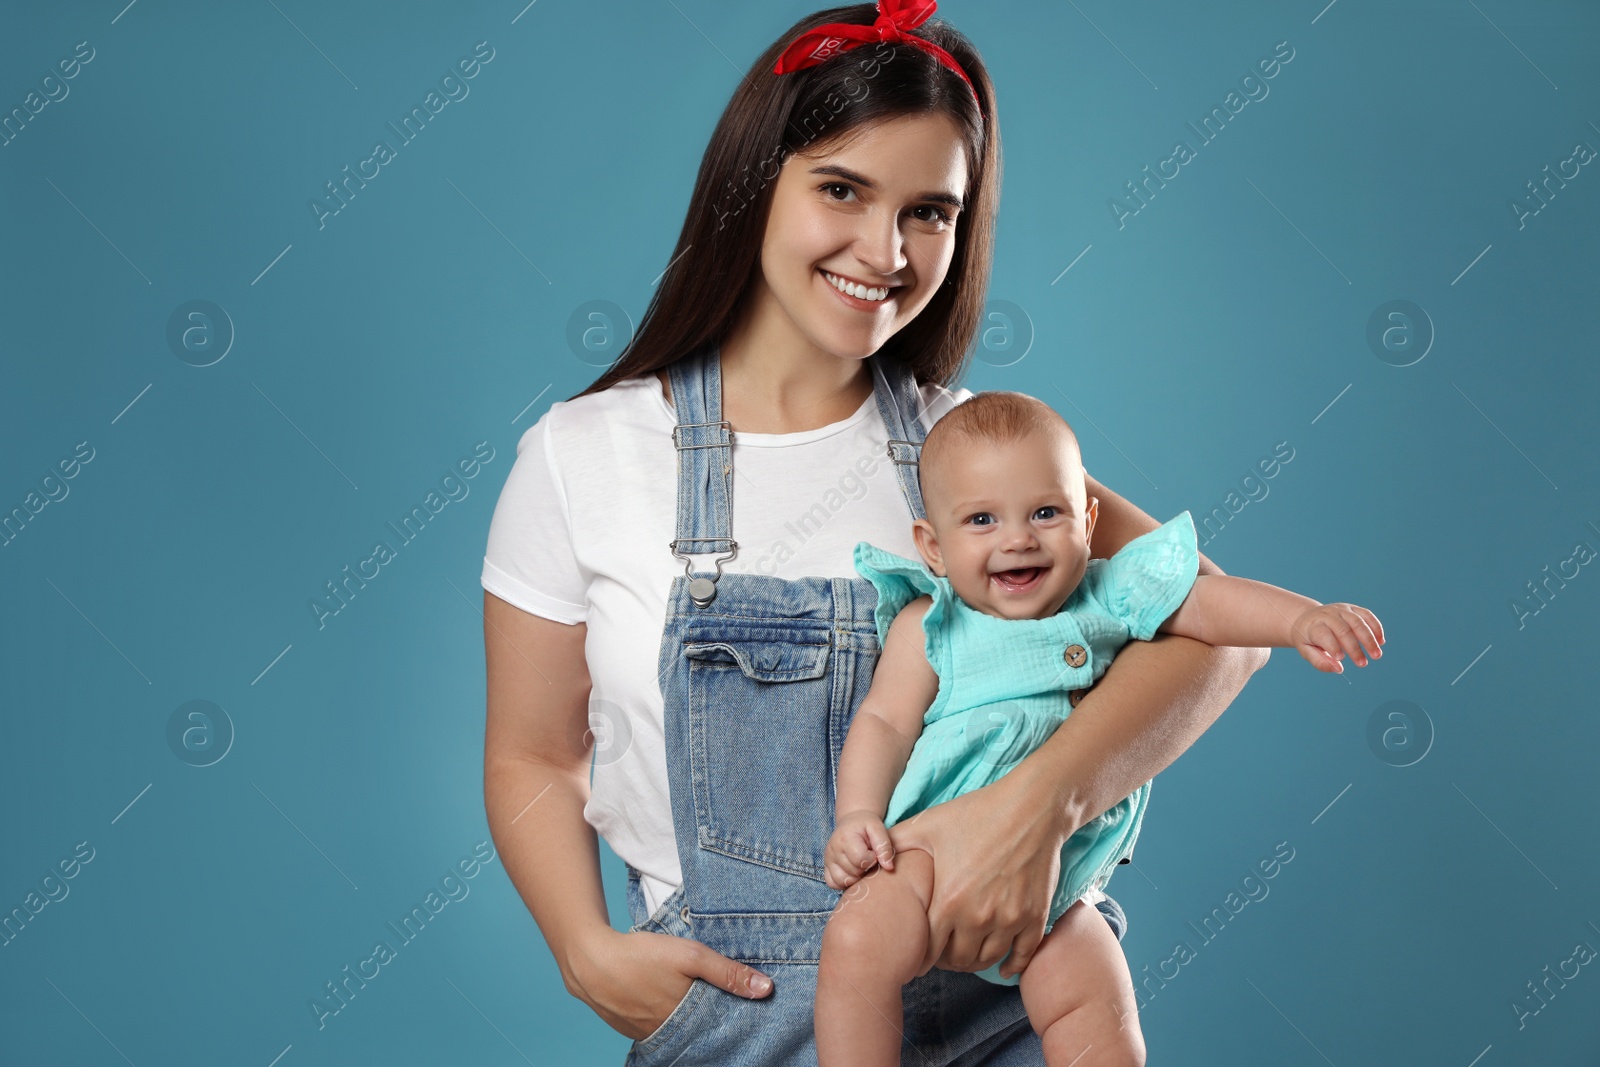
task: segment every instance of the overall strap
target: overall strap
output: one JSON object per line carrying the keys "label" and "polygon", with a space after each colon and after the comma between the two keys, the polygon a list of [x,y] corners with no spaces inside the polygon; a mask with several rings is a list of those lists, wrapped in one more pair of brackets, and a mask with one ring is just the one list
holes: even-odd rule
{"label": "overall strap", "polygon": [[[675,537],[668,545],[674,556],[684,560],[691,599],[698,607],[708,606],[715,597],[715,581],[722,576],[722,563],[737,556],[738,543],[731,536],[732,430],[723,417],[719,346],[712,342],[670,364],[668,371],[677,421],[673,433],[678,463],[678,488]],[[896,475],[913,519],[926,517],[916,470],[925,433],[920,420],[920,396],[913,372],[904,366],[885,362],[876,355],[869,357],[878,409],[888,434],[887,455],[895,464]],[[691,554],[723,552],[715,561],[715,577],[694,577]]]}
{"label": "overall strap", "polygon": [[920,418],[921,411],[920,396],[913,371],[903,365],[886,362],[882,356],[875,354],[869,358],[875,382],[875,394],[881,416],[888,432],[887,455],[893,462],[902,491],[913,517],[919,519],[926,518],[918,477],[921,445],[926,436]]}
{"label": "overall strap", "polygon": [[691,601],[698,607],[707,607],[715,597],[715,578],[694,577],[692,553],[725,552],[715,560],[716,579],[721,577],[723,562],[736,557],[738,545],[731,537],[731,428],[723,418],[719,351],[713,342],[670,364],[669,377],[677,419],[672,435],[677,453],[678,480],[675,537],[668,545],[673,555],[684,560]]}

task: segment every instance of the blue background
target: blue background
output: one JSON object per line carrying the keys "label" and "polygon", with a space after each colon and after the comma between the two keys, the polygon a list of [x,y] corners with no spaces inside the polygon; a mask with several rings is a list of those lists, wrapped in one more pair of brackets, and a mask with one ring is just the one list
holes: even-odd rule
{"label": "blue background", "polygon": [[[568,324],[589,301],[611,301],[637,321],[669,257],[706,139],[745,65],[810,5],[786,3],[207,4],[9,5],[0,55],[0,111],[9,112],[85,39],[95,56],[0,152],[0,306],[7,386],[0,395],[0,509],[18,508],[80,441],[94,456],[0,551],[6,622],[0,909],[9,913],[82,840],[95,855],[0,953],[0,1057],[8,1064],[620,1063],[628,1043],[567,994],[542,939],[498,861],[322,1029],[307,1004],[489,835],[481,799],[483,656],[478,578],[488,523],[523,429],[593,380],[616,353],[571,348]],[[1592,963],[1543,1004],[1526,987],[1600,937],[1595,626],[1600,580],[1592,563],[1519,616],[1512,603],[1584,543],[1600,549],[1600,467],[1594,442],[1600,163],[1591,162],[1522,224],[1510,204],[1582,142],[1600,148],[1600,9],[1576,2],[1235,3],[950,3],[941,11],[976,42],[996,78],[1006,155],[991,329],[964,385],[1028,390],[1077,426],[1091,473],[1156,516],[1226,509],[1202,549],[1227,570],[1378,611],[1390,635],[1382,663],[1333,678],[1283,650],[1154,789],[1137,856],[1109,887],[1132,918],[1124,948],[1137,981],[1159,970],[1182,939],[1195,955],[1145,989],[1144,1026],[1154,1064],[1594,1064],[1600,1055],[1600,967]],[[495,51],[469,87],[321,228],[309,204],[483,40]],[[484,441],[494,457],[377,578],[320,628],[308,604]],[[1189,130],[1284,40],[1295,56],[1209,145]],[[1182,138],[1197,156],[1120,227],[1110,202]],[[1193,930],[1282,841],[1294,856],[1209,942]],[[221,708],[190,750],[168,740],[169,721],[192,699]],[[1423,308],[1382,344],[1368,344],[1368,320],[1393,299]],[[175,346],[168,323],[196,299],[224,309]],[[1243,481],[1283,441],[1294,453],[1269,481]],[[623,922],[621,863],[605,853],[609,904]]]}

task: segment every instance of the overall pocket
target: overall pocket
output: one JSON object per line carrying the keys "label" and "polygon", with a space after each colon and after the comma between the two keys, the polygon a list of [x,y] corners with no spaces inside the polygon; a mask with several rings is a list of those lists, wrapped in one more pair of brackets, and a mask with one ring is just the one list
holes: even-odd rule
{"label": "overall pocket", "polygon": [[829,675],[830,629],[789,629],[769,635],[687,640],[691,770],[699,848],[823,881],[823,849],[833,825],[832,743],[833,685]]}
{"label": "overall pocket", "polygon": [[642,1065],[672,1050],[672,1045],[681,1044],[674,1039],[681,1034],[692,1034],[692,1029],[687,1029],[687,1024],[695,1013],[697,1002],[703,1001],[707,993],[714,994],[720,991],[702,979],[694,977],[688,990],[660,1025],[650,1034],[634,1042],[628,1058],[628,1063]]}

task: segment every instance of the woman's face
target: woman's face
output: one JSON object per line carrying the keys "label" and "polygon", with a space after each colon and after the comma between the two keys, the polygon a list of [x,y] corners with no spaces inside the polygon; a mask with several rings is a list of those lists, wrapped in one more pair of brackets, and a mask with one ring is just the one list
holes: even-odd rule
{"label": "woman's face", "polygon": [[[894,118],[853,132],[860,134],[846,147],[826,147],[811,155],[791,155],[779,170],[760,258],[766,293],[757,295],[814,345],[837,356],[863,358],[872,354],[925,307],[945,278],[954,251],[956,229],[967,182],[965,154],[957,125],[947,116],[938,113]],[[848,283],[852,293],[841,292],[836,283]]]}

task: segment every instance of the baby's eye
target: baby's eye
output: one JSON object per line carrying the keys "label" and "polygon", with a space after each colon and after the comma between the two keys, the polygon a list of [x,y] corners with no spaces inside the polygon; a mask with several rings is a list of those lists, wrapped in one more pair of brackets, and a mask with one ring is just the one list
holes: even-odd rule
{"label": "baby's eye", "polygon": [[1053,506],[1043,506],[1035,514],[1037,518],[1042,514],[1045,519],[1051,518],[1060,510]]}
{"label": "baby's eye", "polygon": [[976,513],[969,517],[968,521],[978,525],[988,525],[989,523],[978,521],[984,519],[992,519],[991,513]]}

